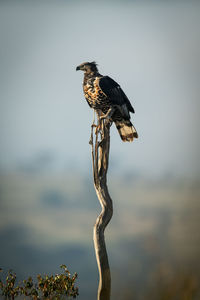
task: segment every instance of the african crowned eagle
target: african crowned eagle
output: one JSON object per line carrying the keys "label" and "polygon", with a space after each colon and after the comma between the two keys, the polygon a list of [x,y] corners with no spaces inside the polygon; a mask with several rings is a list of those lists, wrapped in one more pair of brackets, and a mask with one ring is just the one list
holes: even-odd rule
{"label": "african crowned eagle", "polygon": [[97,111],[100,111],[102,115],[114,122],[122,140],[130,142],[135,138],[139,138],[137,132],[130,120],[130,112],[134,113],[134,110],[129,100],[121,88],[118,83],[108,76],[101,75],[98,71],[97,64],[94,62],[85,62],[78,66],[77,66],[76,70],[80,70],[84,71],[84,75],[83,86],[84,95],[90,107]]}

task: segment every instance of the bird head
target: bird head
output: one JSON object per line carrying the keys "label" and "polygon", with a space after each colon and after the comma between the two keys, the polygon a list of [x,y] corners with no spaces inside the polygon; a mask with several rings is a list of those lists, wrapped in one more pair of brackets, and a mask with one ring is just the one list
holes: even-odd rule
{"label": "bird head", "polygon": [[96,72],[98,71],[96,62],[92,61],[94,62],[85,62],[81,64],[78,66],[77,65],[76,71],[80,70],[84,71],[84,72],[89,74],[90,73]]}

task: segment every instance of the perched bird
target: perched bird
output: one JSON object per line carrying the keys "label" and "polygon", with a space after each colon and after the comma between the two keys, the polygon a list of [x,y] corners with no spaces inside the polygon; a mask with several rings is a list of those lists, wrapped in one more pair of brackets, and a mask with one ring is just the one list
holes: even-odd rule
{"label": "perched bird", "polygon": [[130,112],[134,113],[134,110],[129,100],[121,88],[118,83],[108,76],[104,76],[99,73],[96,62],[85,62],[78,66],[77,66],[76,70],[80,70],[84,71],[83,89],[85,97],[90,107],[97,111],[101,112],[101,118],[108,118],[115,123],[121,138],[124,142],[126,141],[131,142],[134,138],[138,138],[137,132],[130,120]]}

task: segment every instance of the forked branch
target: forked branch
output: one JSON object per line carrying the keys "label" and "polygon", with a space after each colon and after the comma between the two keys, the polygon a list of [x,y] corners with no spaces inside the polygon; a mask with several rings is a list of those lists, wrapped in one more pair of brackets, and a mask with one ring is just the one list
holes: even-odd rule
{"label": "forked branch", "polygon": [[110,139],[110,129],[111,123],[107,120],[101,119],[97,113],[97,125],[92,124],[91,129],[91,136],[90,143],[92,147],[92,161],[93,171],[94,185],[96,192],[98,198],[102,208],[101,214],[97,217],[93,233],[94,245],[96,256],[97,263],[99,271],[99,282],[97,300],[110,300],[111,288],[111,279],[109,263],[106,248],[105,240],[104,235],[104,231],[107,225],[112,218],[113,212],[112,200],[109,194],[107,186],[107,173],[109,161]]}

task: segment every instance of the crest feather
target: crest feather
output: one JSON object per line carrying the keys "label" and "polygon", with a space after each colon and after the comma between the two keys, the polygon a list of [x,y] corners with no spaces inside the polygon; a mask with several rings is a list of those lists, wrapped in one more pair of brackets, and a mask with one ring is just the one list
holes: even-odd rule
{"label": "crest feather", "polygon": [[90,64],[92,64],[96,66],[99,65],[94,61],[90,62]]}

